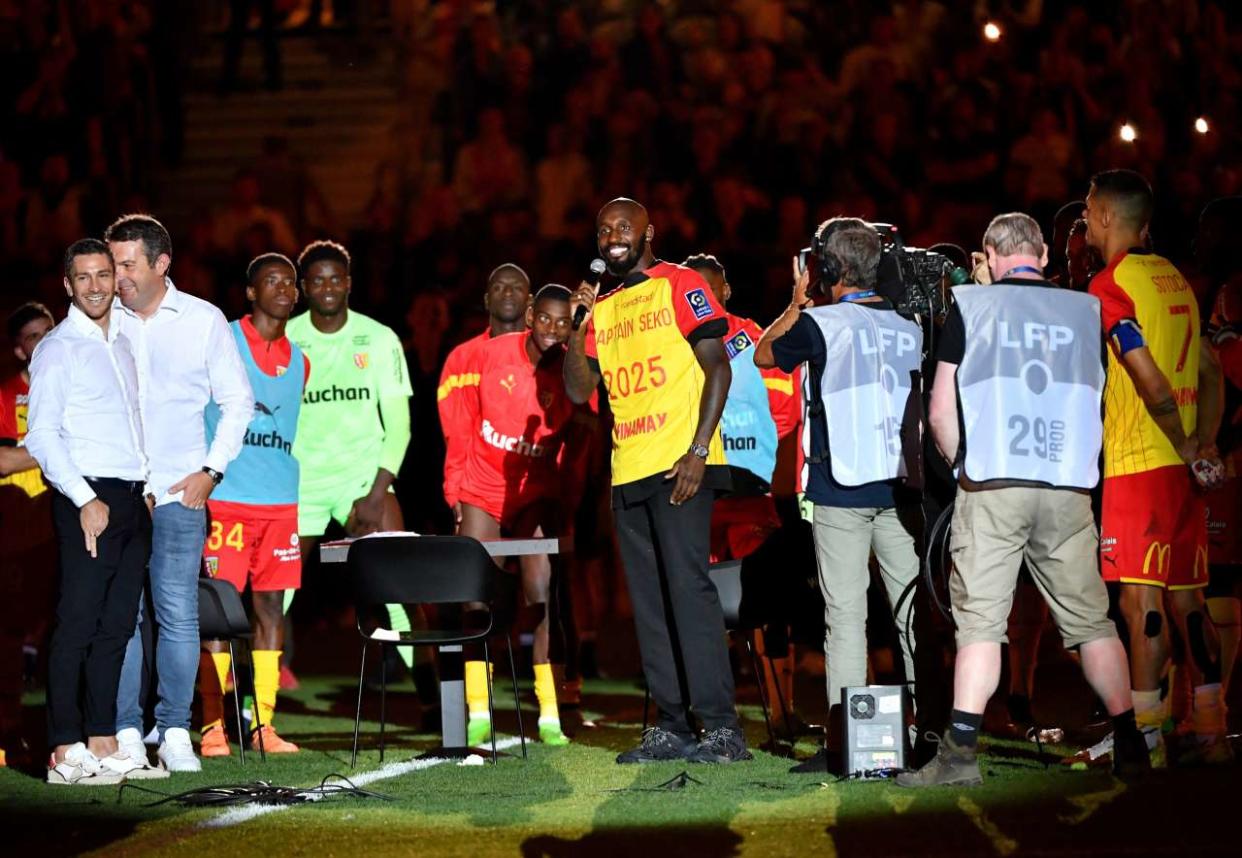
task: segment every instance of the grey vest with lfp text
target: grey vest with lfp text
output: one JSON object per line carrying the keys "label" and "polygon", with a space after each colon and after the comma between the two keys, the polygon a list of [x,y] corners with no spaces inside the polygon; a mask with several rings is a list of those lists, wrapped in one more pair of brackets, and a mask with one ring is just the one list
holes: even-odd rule
{"label": "grey vest with lfp text", "polygon": [[[826,348],[825,360],[819,395],[827,422],[831,475],[842,486],[855,486],[907,477],[901,439],[902,423],[921,360],[922,332],[919,326],[890,310],[869,309],[849,302],[806,311],[822,332]],[[804,451],[809,458],[809,420],[804,421]]]}
{"label": "grey vest with lfp text", "polygon": [[1042,286],[971,286],[954,287],[953,294],[965,325],[965,353],[956,378],[965,428],[965,475],[972,481],[1011,479],[1041,482],[1051,486],[1090,489],[1099,481],[1098,461],[1102,443],[1101,401],[1105,375],[1102,359],[1100,303],[1094,296]]}

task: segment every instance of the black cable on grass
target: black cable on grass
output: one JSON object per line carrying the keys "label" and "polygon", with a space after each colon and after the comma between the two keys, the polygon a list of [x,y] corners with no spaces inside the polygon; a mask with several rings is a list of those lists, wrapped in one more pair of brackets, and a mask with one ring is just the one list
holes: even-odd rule
{"label": "black cable on grass", "polygon": [[858,780],[884,780],[894,778],[898,775],[912,770],[906,768],[892,767],[881,767],[883,768],[857,770],[848,774],[839,775],[833,783],[840,783]]}
{"label": "black cable on grass", "polygon": [[635,787],[611,789],[605,791],[613,793],[636,792],[651,792],[674,791],[683,789],[691,783],[703,786],[703,782],[693,777],[687,771],[683,771],[672,778],[654,787]]}
{"label": "black cable on grass", "polygon": [[[332,797],[366,798],[393,801],[394,797],[356,787],[345,775],[333,773],[325,776],[318,786],[308,788],[279,786],[261,780],[251,783],[203,787],[173,794],[166,793],[130,782],[122,784],[117,796],[119,804],[126,788],[161,797],[143,806],[152,807],[172,802],[194,808],[233,806],[249,804],[290,805]],[[345,785],[329,783],[333,779],[343,780]]]}

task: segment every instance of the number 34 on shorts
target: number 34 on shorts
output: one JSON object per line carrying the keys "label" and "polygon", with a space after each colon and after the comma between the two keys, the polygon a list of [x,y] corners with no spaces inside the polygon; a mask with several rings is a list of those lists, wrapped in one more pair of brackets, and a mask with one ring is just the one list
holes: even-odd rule
{"label": "number 34 on shorts", "polygon": [[301,561],[296,515],[271,519],[213,516],[204,551],[205,564],[210,577],[229,581],[241,592],[248,582],[254,591],[295,589],[300,585]]}
{"label": "number 34 on shorts", "polygon": [[219,552],[223,546],[239,551],[244,551],[246,547],[245,542],[245,524],[240,521],[229,522],[227,534],[225,532],[226,523],[221,521],[211,521],[211,531],[206,542],[207,550],[213,553]]}

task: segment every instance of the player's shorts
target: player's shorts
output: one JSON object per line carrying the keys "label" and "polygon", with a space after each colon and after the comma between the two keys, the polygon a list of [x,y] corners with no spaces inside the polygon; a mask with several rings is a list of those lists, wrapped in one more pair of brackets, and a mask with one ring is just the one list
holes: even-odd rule
{"label": "player's shorts", "polygon": [[295,505],[261,506],[208,500],[210,526],[204,549],[205,563],[209,576],[232,583],[241,593],[249,580],[252,592],[294,590],[300,587],[302,566],[298,532],[298,511]]}
{"label": "player's shorts", "polygon": [[1105,581],[1160,586],[1171,590],[1203,588],[1208,585],[1208,556],[1205,499],[1196,489],[1190,469],[1179,464],[1134,474],[1109,477],[1104,480],[1100,546],[1102,573]]}
{"label": "player's shorts", "polygon": [[304,537],[318,537],[323,535],[332,519],[345,526],[355,501],[369,493],[375,480],[377,468],[371,467],[365,471],[350,472],[346,471],[334,476],[329,481],[312,483],[303,479],[299,488],[298,517],[298,532]]}
{"label": "player's shorts", "polygon": [[532,483],[527,483],[516,496],[509,496],[502,492],[475,492],[468,486],[463,486],[459,491],[459,501],[482,510],[500,523],[502,530],[508,531],[519,525],[525,514],[537,505],[556,499],[558,491],[552,486],[538,486]]}

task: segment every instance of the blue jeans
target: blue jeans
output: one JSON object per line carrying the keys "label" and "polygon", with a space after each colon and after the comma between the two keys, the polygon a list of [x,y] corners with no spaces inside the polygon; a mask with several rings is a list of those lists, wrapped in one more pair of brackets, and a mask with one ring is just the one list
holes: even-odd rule
{"label": "blue jeans", "polygon": [[[154,511],[149,580],[158,634],[155,663],[158,676],[158,700],[154,713],[161,738],[167,728],[189,728],[193,695],[199,660],[198,587],[206,529],[206,510],[191,510],[177,501],[156,507]],[[117,729],[134,728],[142,732],[143,647],[141,634],[137,629],[127,645],[117,696]]]}

